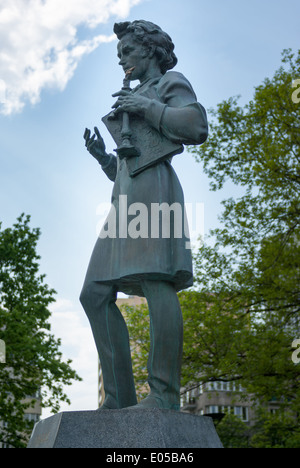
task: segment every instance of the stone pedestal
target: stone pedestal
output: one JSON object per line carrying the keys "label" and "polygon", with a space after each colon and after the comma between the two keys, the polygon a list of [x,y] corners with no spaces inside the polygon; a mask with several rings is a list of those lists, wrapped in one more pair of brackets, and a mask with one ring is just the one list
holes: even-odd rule
{"label": "stone pedestal", "polygon": [[68,412],[59,413],[36,424],[27,448],[173,448],[223,448],[215,429],[213,422],[210,417],[193,415],[169,410],[153,409],[124,409],[120,410],[111,410]]}

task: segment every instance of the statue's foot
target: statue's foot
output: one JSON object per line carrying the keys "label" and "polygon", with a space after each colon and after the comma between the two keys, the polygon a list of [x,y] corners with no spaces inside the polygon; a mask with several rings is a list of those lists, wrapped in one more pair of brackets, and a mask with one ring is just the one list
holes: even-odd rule
{"label": "statue's foot", "polygon": [[95,411],[108,410],[115,410],[120,409],[118,410],[134,405],[137,401],[136,397],[135,395],[130,398],[127,399],[127,406],[124,398],[121,406],[117,399],[110,395],[109,395],[107,396],[106,396],[103,403],[101,407],[100,407]]}
{"label": "statue's foot", "polygon": [[116,408],[112,408],[104,404],[100,407],[96,409],[98,410],[95,411],[107,410],[118,409]]}
{"label": "statue's foot", "polygon": [[169,402],[164,400],[157,396],[149,395],[139,403],[136,405],[126,408],[127,409],[133,409],[131,410],[140,409],[146,409],[153,408],[168,409],[178,411],[180,410],[180,405],[174,404],[169,403]]}
{"label": "statue's foot", "polygon": [[119,406],[117,400],[113,397],[109,395],[107,396],[106,396],[101,407],[98,408],[97,411],[106,410],[119,409]]}

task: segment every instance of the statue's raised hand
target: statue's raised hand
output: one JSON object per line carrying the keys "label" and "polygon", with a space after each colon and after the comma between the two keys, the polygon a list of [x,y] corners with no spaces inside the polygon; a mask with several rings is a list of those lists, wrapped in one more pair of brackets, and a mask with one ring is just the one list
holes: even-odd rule
{"label": "statue's raised hand", "polygon": [[102,164],[106,161],[108,156],[105,150],[106,149],[105,144],[103,140],[97,127],[94,127],[94,131],[95,133],[91,138],[91,132],[90,130],[86,128],[84,133],[85,145],[90,154],[101,164]]}

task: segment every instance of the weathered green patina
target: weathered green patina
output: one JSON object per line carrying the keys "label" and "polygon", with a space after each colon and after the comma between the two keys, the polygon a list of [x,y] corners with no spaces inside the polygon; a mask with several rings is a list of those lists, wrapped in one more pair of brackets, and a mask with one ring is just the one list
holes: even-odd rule
{"label": "weathered green patina", "polygon": [[[191,85],[182,74],[171,70],[177,62],[171,38],[158,27],[152,23],[143,20],[116,24],[114,30],[118,37],[118,57],[128,80],[139,80],[140,84],[132,90],[127,86],[113,96],[117,98],[113,112],[104,117],[103,121],[117,143],[117,156],[106,153],[104,143],[97,127],[94,136],[87,128],[84,135],[88,151],[98,160],[107,176],[114,182],[111,211],[96,243],[90,262],[80,300],[90,320],[102,367],[106,397],[103,408],[144,407],[158,407],[179,410],[180,371],[182,348],[182,316],[176,292],[189,287],[193,284],[191,251],[187,248],[189,237],[186,227],[183,190],[171,164],[172,156],[182,152],[184,144],[202,144],[207,138],[208,129],[205,109],[198,102]],[[151,346],[148,364],[150,395],[137,406],[133,378],[127,328],[122,316],[115,303],[118,291],[146,297],[149,306],[151,329]]]}

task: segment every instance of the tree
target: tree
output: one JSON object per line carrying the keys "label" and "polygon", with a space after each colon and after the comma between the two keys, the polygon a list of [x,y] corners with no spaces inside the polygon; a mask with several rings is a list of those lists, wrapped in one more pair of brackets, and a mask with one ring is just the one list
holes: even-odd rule
{"label": "tree", "polygon": [[258,417],[253,431],[253,435],[251,439],[251,447],[256,448],[300,448],[300,430],[299,425],[295,419],[283,411],[278,411],[274,414],[267,413],[264,409],[260,409],[257,415]]}
{"label": "tree", "polygon": [[300,206],[299,198],[300,176],[300,105],[292,99],[294,91],[292,84],[300,74],[300,50],[296,56],[289,50],[283,50],[282,65],[272,79],[265,79],[262,85],[256,87],[253,99],[242,108],[238,104],[238,98],[231,98],[219,104],[216,110],[211,111],[210,137],[204,145],[190,149],[211,179],[211,190],[221,189],[228,180],[244,188],[244,194],[238,199],[229,198],[223,202],[224,210],[220,218],[221,226],[210,233],[215,246],[204,245],[195,256],[196,274],[198,291],[204,294],[210,293],[215,315],[221,317],[226,307],[225,317],[229,314],[233,319],[248,319],[248,326],[236,334],[229,335],[233,348],[237,348],[235,356],[231,357],[229,369],[227,359],[220,361],[218,369],[219,378],[240,378],[245,387],[263,401],[275,398],[296,414],[300,408],[299,378],[300,370],[291,360],[292,342],[299,334],[300,288]]}
{"label": "tree", "polygon": [[5,342],[6,352],[6,364],[0,364],[0,421],[5,422],[4,426],[0,429],[0,442],[8,444],[14,447],[24,447],[27,439],[32,429],[32,424],[28,424],[23,418],[25,409],[34,404],[34,397],[29,404],[25,402],[26,397],[35,395],[42,389],[42,407],[51,406],[53,412],[58,412],[61,401],[69,401],[63,390],[63,385],[70,385],[72,380],[80,380],[79,376],[70,368],[71,361],[64,362],[60,350],[61,342],[51,334],[50,324],[48,320],[51,315],[48,308],[51,303],[55,301],[54,297],[55,291],[45,284],[45,275],[39,275],[39,257],[36,251],[40,230],[29,228],[30,217],[22,214],[12,228],[2,230],[0,225],[0,338]]}
{"label": "tree", "polygon": [[225,416],[220,422],[216,423],[216,430],[222,443],[225,448],[249,448],[250,437],[250,433],[249,428],[240,418],[234,415],[230,414],[225,414]]}
{"label": "tree", "polygon": [[[241,284],[240,275],[247,280],[245,284],[254,285],[259,293],[257,298],[260,304],[272,303],[274,308],[281,308],[283,300],[287,311],[295,316],[299,311],[299,232],[300,210],[299,194],[300,176],[300,106],[292,100],[292,83],[296,76],[300,76],[300,50],[296,60],[290,50],[284,50],[283,55],[283,62],[291,67],[287,71],[282,67],[276,72],[272,80],[266,79],[263,84],[256,88],[253,100],[243,108],[239,107],[236,98],[232,98],[219,104],[217,110],[211,110],[210,138],[203,146],[190,148],[197,160],[203,163],[204,170],[212,180],[211,185],[213,190],[222,188],[227,179],[245,188],[245,195],[237,200],[231,198],[223,202],[225,209],[220,220],[223,227],[211,233],[217,237],[215,247],[212,252],[207,252],[208,258],[220,247],[230,247],[232,253],[221,259],[225,270],[221,281],[226,281],[226,276],[232,277],[232,265],[236,265],[234,280]],[[215,286],[222,276],[215,277],[216,271],[211,270],[210,278]],[[210,265],[205,260],[205,269]],[[253,291],[249,289],[251,297]]]}

